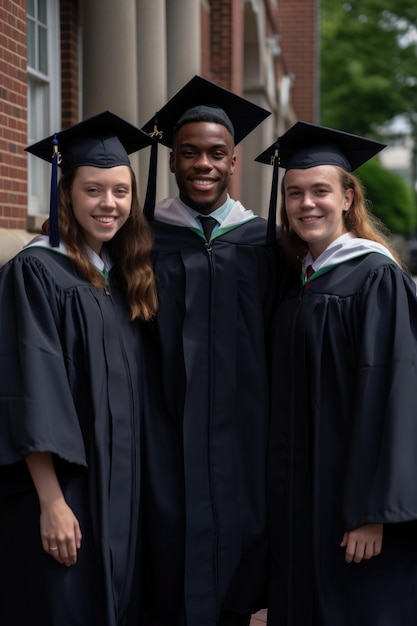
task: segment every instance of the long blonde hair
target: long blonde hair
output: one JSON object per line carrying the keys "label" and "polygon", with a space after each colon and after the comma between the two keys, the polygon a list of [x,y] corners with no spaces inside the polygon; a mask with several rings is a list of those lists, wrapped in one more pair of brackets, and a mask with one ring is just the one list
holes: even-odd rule
{"label": "long blonde hair", "polygon": [[[151,319],[157,311],[157,300],[155,279],[150,259],[152,240],[150,229],[139,204],[136,179],[133,171],[130,169],[132,181],[132,202],[130,215],[127,221],[111,240],[105,244],[109,252],[126,290],[127,301],[131,312],[131,320],[138,318],[145,320]],[[71,188],[78,168],[74,168],[61,176],[58,187],[58,218],[60,238],[75,266],[77,273],[98,288],[105,288],[105,278],[90,261],[84,241],[83,232],[74,215],[71,204]],[[44,230],[48,233],[48,221]]]}
{"label": "long blonde hair", "polygon": [[[344,191],[352,189],[354,193],[352,203],[348,211],[343,212],[344,223],[347,231],[358,237],[374,241],[383,245],[387,248],[400,266],[405,266],[390,243],[390,232],[385,226],[369,209],[362,184],[356,176],[340,167],[334,166],[338,172],[341,186]],[[282,246],[291,264],[297,268],[301,267],[302,261],[308,252],[308,244],[295,233],[290,227],[285,204],[285,174],[281,184],[281,205],[280,209],[281,227],[281,240]]]}

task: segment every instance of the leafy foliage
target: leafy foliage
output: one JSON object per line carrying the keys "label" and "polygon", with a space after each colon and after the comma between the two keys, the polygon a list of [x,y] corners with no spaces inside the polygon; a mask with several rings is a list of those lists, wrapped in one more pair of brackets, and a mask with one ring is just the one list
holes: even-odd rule
{"label": "leafy foliage", "polygon": [[[355,133],[388,141],[395,136],[390,122],[399,116],[406,120],[417,147],[417,2],[413,0],[355,0],[321,0],[321,100],[320,115],[322,124]],[[366,185],[374,203],[374,212],[396,233],[406,233],[415,228],[416,216],[414,193],[400,177],[387,171],[374,159],[364,171]],[[413,157],[413,179],[417,172],[417,148]],[[391,209],[386,206],[388,200],[391,204]]]}
{"label": "leafy foliage", "polygon": [[385,169],[377,159],[372,159],[357,169],[355,173],[361,181],[365,189],[368,202],[372,211],[387,227],[392,233],[407,235],[417,228],[417,215],[413,193],[411,188],[400,175]]}
{"label": "leafy foliage", "polygon": [[352,0],[348,3],[337,0],[321,0],[321,119],[323,124],[347,129],[358,134],[378,134],[378,128],[399,115],[405,115],[410,122],[417,121],[417,3],[413,0],[399,0],[394,3],[390,0]]}

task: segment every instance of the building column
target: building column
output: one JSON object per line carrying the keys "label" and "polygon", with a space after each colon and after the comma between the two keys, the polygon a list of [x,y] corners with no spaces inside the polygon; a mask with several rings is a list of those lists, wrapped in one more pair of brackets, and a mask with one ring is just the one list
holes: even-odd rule
{"label": "building column", "polygon": [[242,30],[245,34],[243,45],[243,77],[244,91],[243,96],[255,104],[272,112],[260,125],[251,132],[244,142],[245,157],[242,163],[242,188],[241,195],[246,207],[262,217],[267,217],[269,204],[273,167],[253,161],[257,155],[264,151],[276,136],[276,126],[277,108],[276,95],[277,91],[275,65],[266,45],[265,38],[267,30],[265,10],[263,1],[257,0],[245,4],[244,15],[244,26]]}
{"label": "building column", "polygon": [[[166,102],[168,98],[167,81],[167,64],[166,17],[165,0],[137,0],[137,61],[138,83],[138,105],[139,125],[143,126]],[[169,196],[169,180],[171,176],[169,170],[169,150],[160,144],[158,151],[157,201]],[[140,171],[139,186],[141,193],[141,199],[144,200],[147,184],[150,150],[146,149],[139,153]]]}
{"label": "building column", "polygon": [[[167,14],[167,48],[169,52],[167,61],[168,79],[168,94],[171,98],[179,89],[195,75],[200,75],[201,69],[202,44],[201,39],[201,4],[199,0],[166,0]],[[178,195],[178,190],[173,176],[170,178],[170,195]]]}
{"label": "building column", "polygon": [[170,96],[174,95],[184,84],[196,74],[200,74],[201,70],[201,11],[200,0],[178,0],[174,2],[166,0],[167,12],[167,45],[169,52],[168,63],[168,89]]}
{"label": "building column", "polygon": [[[111,0],[84,0],[80,4],[82,31],[81,51],[82,57],[82,118],[90,117],[104,110],[110,110],[133,124],[138,125],[136,22],[136,0],[125,0],[118,2]],[[133,169],[138,173],[138,158],[133,154],[131,160]]]}

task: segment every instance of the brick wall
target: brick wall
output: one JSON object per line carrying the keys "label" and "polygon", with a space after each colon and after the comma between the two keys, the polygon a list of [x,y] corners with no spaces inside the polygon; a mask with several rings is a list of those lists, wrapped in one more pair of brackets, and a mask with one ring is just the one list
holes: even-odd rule
{"label": "brick wall", "polygon": [[[15,229],[25,229],[27,212],[27,156],[24,150],[27,144],[27,78],[26,74],[27,62],[26,35],[26,0],[0,0],[0,181],[0,228]],[[65,128],[77,122],[79,113],[78,100],[78,69],[77,46],[78,18],[78,0],[60,0],[61,38],[61,94],[56,95],[62,98],[62,116],[61,127]]]}
{"label": "brick wall", "polygon": [[285,65],[287,73],[295,75],[292,92],[292,104],[296,115],[298,119],[311,122],[317,122],[319,95],[319,46],[318,23],[319,15],[318,0],[279,0],[278,22]]}
{"label": "brick wall", "polygon": [[[27,140],[26,25],[26,0],[0,0],[0,228],[15,229],[24,229],[26,225],[27,201],[27,157],[24,150]],[[297,118],[315,122],[318,108],[318,0],[264,0],[276,19],[280,35],[286,72],[294,74],[293,105]],[[202,23],[203,38],[202,63],[203,75],[236,93],[242,93],[243,69],[243,0],[205,0],[203,4]],[[76,122],[79,117],[78,66],[77,49],[79,0],[60,0],[62,83],[62,129]],[[232,177],[231,193],[239,196],[240,182],[239,166],[236,175]]]}
{"label": "brick wall", "polygon": [[[319,0],[264,0],[267,14],[267,29],[272,28],[279,31],[285,72],[294,76],[292,92],[292,106],[297,118],[308,121],[317,122],[319,99]],[[242,21],[243,9],[242,0],[210,0],[210,71],[209,78],[237,93],[241,93],[243,72],[242,64],[243,36],[243,25]]]}
{"label": "brick wall", "polygon": [[243,5],[242,0],[211,0],[210,61],[211,79],[217,83],[239,94],[242,92],[243,78]]}
{"label": "brick wall", "polygon": [[25,151],[27,136],[27,94],[26,71],[26,0],[0,0],[0,158],[0,227],[21,229],[25,228],[27,205],[27,159]]}
{"label": "brick wall", "polygon": [[79,18],[78,0],[60,0],[61,43],[61,83],[62,113],[61,128],[66,128],[78,122],[79,118],[78,57],[78,43],[77,39]]}
{"label": "brick wall", "polygon": [[232,0],[211,0],[210,21],[210,79],[226,88],[230,88],[232,72],[232,41],[233,37],[232,32]]}
{"label": "brick wall", "polygon": [[202,47],[201,52],[201,76],[208,77],[210,73],[210,4],[208,0],[204,0],[201,4],[201,43]]}

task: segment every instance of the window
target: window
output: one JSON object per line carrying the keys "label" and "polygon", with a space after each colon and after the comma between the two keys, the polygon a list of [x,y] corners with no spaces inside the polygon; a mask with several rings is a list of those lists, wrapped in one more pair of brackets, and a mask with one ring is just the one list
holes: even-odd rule
{"label": "window", "polygon": [[[59,0],[27,0],[27,60],[28,82],[28,141],[29,145],[47,136],[60,127],[61,92],[60,81],[60,39]],[[49,164],[32,155],[28,155],[28,194],[29,198],[28,215],[40,214],[45,215],[49,213],[50,168]]]}

